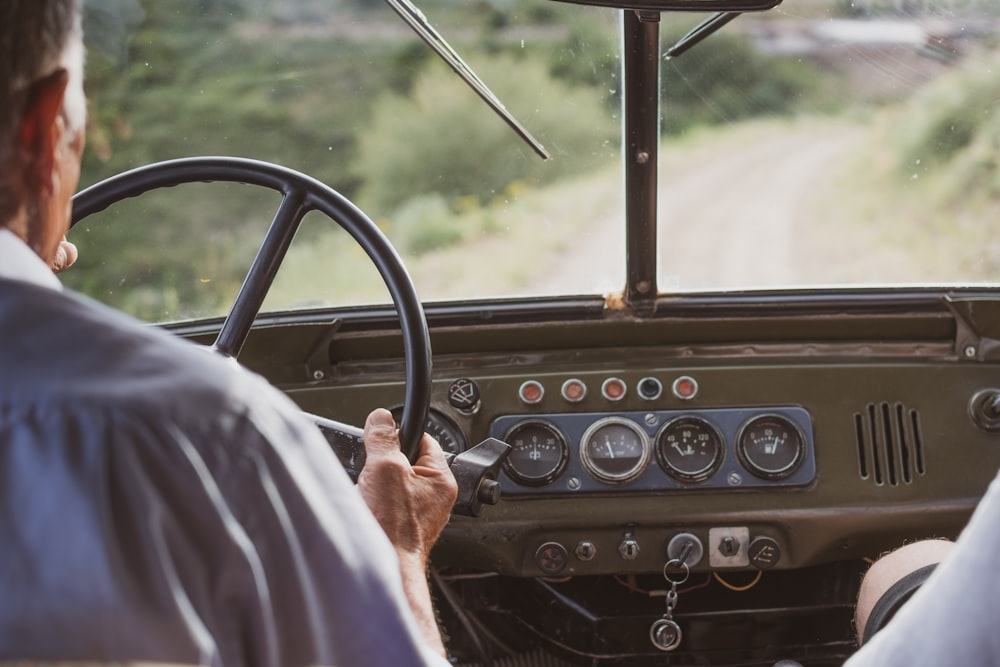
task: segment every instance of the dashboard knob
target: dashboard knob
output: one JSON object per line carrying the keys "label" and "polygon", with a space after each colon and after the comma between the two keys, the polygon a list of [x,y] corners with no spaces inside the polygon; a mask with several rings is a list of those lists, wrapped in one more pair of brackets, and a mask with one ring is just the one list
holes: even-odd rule
{"label": "dashboard knob", "polygon": [[449,387],[447,394],[448,403],[454,408],[465,414],[473,414],[479,411],[481,403],[481,394],[478,386],[476,382],[468,378],[461,378],[453,381]]}
{"label": "dashboard knob", "polygon": [[781,554],[780,546],[777,541],[772,538],[764,536],[753,538],[748,548],[748,557],[751,565],[761,570],[769,569],[776,565],[780,558]]}
{"label": "dashboard knob", "polygon": [[976,426],[981,429],[988,432],[1000,431],[1000,390],[994,389],[987,389],[977,392],[971,399],[969,405],[969,414]]}
{"label": "dashboard knob", "polygon": [[546,542],[537,549],[535,555],[536,564],[543,573],[550,576],[558,574],[567,566],[569,558],[567,550],[559,542]]}

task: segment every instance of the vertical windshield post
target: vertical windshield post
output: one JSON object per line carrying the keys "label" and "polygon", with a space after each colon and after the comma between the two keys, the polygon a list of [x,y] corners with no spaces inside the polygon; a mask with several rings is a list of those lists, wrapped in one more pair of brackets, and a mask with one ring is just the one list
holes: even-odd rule
{"label": "vertical windshield post", "polygon": [[659,83],[660,68],[659,37],[659,12],[626,10],[624,14],[624,45],[623,72],[624,88],[625,174],[627,269],[626,302],[639,314],[649,314],[654,306],[657,293],[656,273],[657,247],[657,169],[660,126]]}

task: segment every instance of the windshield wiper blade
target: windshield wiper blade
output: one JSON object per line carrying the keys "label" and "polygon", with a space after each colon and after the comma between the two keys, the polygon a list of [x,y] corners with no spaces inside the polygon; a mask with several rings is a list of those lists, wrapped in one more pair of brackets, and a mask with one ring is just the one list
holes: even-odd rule
{"label": "windshield wiper blade", "polygon": [[510,113],[499,99],[450,45],[430,24],[422,12],[409,0],[386,0],[389,4],[423,41],[429,45],[481,98],[489,106],[543,159],[550,159],[550,155],[541,143]]}
{"label": "windshield wiper blade", "polygon": [[720,12],[705,20],[686,34],[664,53],[664,58],[669,59],[679,56],[714,33],[739,16],[742,12]]}

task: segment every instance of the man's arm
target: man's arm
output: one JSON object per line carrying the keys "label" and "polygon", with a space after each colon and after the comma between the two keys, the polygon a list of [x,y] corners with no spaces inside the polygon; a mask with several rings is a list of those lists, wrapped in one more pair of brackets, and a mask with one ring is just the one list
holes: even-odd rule
{"label": "man's arm", "polygon": [[425,433],[420,444],[420,456],[412,466],[400,450],[397,429],[390,413],[382,408],[370,414],[365,427],[366,462],[358,481],[358,487],[366,503],[393,545],[399,560],[404,590],[421,632],[430,647],[445,655],[444,645],[434,617],[426,575],[427,560],[431,549],[449,519],[457,494],[457,485],[438,443]]}

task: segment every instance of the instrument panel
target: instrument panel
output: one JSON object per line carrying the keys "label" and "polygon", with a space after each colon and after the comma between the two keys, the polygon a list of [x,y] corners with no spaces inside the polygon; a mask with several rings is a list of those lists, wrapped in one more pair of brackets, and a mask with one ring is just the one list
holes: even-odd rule
{"label": "instrument panel", "polygon": [[490,435],[511,444],[512,449],[504,467],[501,482],[505,496],[546,495],[566,495],[630,490],[645,491],[808,486],[816,477],[812,420],[808,412],[797,405],[768,407],[683,410],[656,410],[607,413],[556,413],[500,416],[492,422]]}

